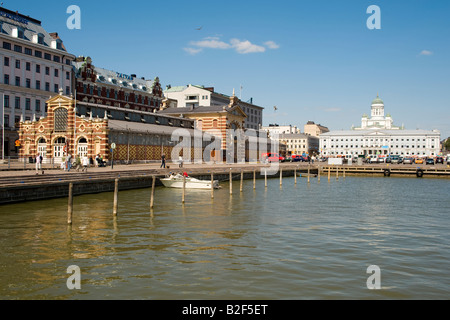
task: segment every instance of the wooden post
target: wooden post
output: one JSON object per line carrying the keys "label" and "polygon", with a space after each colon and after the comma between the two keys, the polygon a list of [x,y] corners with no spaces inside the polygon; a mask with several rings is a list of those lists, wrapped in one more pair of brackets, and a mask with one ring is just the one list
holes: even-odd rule
{"label": "wooden post", "polygon": [[240,187],[240,191],[242,194],[243,190],[243,186],[244,174],[243,170],[241,170],[241,174]]}
{"label": "wooden post", "polygon": [[331,168],[329,165],[328,170],[328,180],[330,183],[331,175]]}
{"label": "wooden post", "polygon": [[294,180],[296,186],[297,184],[297,169],[294,169]]}
{"label": "wooden post", "polygon": [[308,183],[310,183],[310,164],[308,167]]}
{"label": "wooden post", "polygon": [[318,167],[318,182],[320,182],[321,175],[320,164]]}
{"label": "wooden post", "polygon": [[157,177],[153,176],[152,187],[151,193],[150,208],[153,209],[154,207],[154,196],[155,190],[156,178]]}
{"label": "wooden post", "polygon": [[254,170],[253,175],[253,189],[256,190],[256,170]]}
{"label": "wooden post", "polygon": [[230,187],[230,194],[231,196],[233,192],[232,187],[232,172],[230,167],[229,179]]}
{"label": "wooden post", "polygon": [[215,174],[211,173],[211,199],[214,199],[214,175]]}
{"label": "wooden post", "polygon": [[118,188],[119,180],[117,177],[115,180],[114,201],[113,206],[113,215],[116,216],[117,216],[118,210]]}
{"label": "wooden post", "polygon": [[186,181],[186,177],[187,176],[183,175],[183,181],[182,196],[182,204],[185,204],[185,197]]}
{"label": "wooden post", "polygon": [[265,186],[267,189],[267,168],[265,168]]}
{"label": "wooden post", "polygon": [[345,180],[346,176],[345,167],[343,167],[343,177]]}
{"label": "wooden post", "polygon": [[282,186],[283,172],[282,168],[281,170],[280,168],[280,186]]}
{"label": "wooden post", "polygon": [[73,206],[73,183],[70,183],[69,186],[68,203],[68,224],[70,225],[72,224]]}
{"label": "wooden post", "polygon": [[336,180],[340,179],[339,178],[339,168],[340,167],[336,166]]}

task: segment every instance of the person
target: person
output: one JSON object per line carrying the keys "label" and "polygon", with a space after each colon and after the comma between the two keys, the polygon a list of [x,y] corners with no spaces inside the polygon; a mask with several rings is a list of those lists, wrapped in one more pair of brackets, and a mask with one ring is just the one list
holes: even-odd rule
{"label": "person", "polygon": [[75,168],[77,172],[82,168],[81,164],[81,160],[79,155],[76,156],[75,164]]}
{"label": "person", "polygon": [[166,168],[166,165],[165,156],[163,153],[161,159],[162,161],[160,169],[161,168]]}
{"label": "person", "polygon": [[90,160],[89,162],[89,160],[86,154],[84,157],[83,155],[82,164],[83,168],[82,169],[83,172],[87,172]]}
{"label": "person", "polygon": [[183,158],[181,155],[179,158],[179,167],[182,168],[183,166]]}
{"label": "person", "polygon": [[72,159],[72,155],[70,154],[68,154],[67,159],[67,170],[69,173],[72,167],[72,162],[71,164]]}
{"label": "person", "polygon": [[186,171],[185,173],[184,171],[183,176],[187,178],[189,177]]}
{"label": "person", "polygon": [[42,169],[42,159],[41,155],[38,154],[36,157],[36,174],[38,175],[40,170]]}
{"label": "person", "polygon": [[99,166],[99,162],[100,156],[98,153],[95,158],[95,166],[98,167]]}

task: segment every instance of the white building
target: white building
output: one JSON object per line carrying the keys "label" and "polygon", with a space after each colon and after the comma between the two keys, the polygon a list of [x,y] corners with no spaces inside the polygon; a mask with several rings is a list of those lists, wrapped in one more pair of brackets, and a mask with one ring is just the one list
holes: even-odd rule
{"label": "white building", "polygon": [[[168,86],[164,92],[165,97],[173,101],[176,101],[177,108],[190,108],[194,109],[198,107],[208,107],[225,106],[229,104],[230,100],[230,96],[215,92],[214,87],[207,87],[192,85],[180,86],[174,87]],[[257,130],[261,127],[263,120],[263,112],[264,108],[253,104],[253,98],[248,102],[239,101],[241,102],[239,104],[242,110],[247,116],[244,127],[247,129],[253,129]]]}
{"label": "white building", "polygon": [[362,122],[362,127],[346,131],[333,131],[320,135],[320,151],[323,156],[330,157],[344,157],[349,158],[362,157],[366,157],[370,155],[395,155],[420,157],[435,156],[440,153],[440,132],[436,130],[431,131],[421,130],[405,130],[402,128],[393,126],[392,118],[389,116],[384,117],[384,104],[379,97],[372,104],[372,118],[363,117]]}
{"label": "white building", "polygon": [[274,135],[289,134],[301,134],[300,129],[299,129],[295,126],[291,125],[287,125],[269,124],[269,126],[267,126],[261,127],[261,130],[268,132],[269,136],[269,137],[273,137]]}
{"label": "white building", "polygon": [[58,93],[60,88],[69,96],[73,91],[73,81],[72,62],[76,57],[68,53],[57,33],[49,33],[42,27],[41,21],[0,7],[0,92],[2,104],[0,110],[5,126],[5,156],[14,156],[16,152],[14,142],[18,137],[16,129],[21,120],[28,121],[37,120],[46,116],[45,103],[51,95]]}
{"label": "white building", "polygon": [[309,135],[298,133],[291,133],[289,134],[281,134],[276,137],[280,144],[286,145],[286,155],[290,156],[291,155],[301,155],[306,154],[311,156],[319,153],[319,138]]}

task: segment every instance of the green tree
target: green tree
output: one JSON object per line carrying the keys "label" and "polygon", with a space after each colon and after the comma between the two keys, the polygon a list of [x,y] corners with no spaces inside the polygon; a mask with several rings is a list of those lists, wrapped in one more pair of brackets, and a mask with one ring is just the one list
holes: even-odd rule
{"label": "green tree", "polygon": [[444,148],[445,150],[450,151],[450,137],[446,139],[444,143]]}

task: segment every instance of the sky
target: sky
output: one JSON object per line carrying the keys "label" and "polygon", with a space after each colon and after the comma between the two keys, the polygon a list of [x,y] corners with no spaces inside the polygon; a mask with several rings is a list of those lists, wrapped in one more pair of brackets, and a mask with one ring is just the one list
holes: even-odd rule
{"label": "sky", "polygon": [[[263,124],[296,125],[302,130],[307,121],[313,121],[334,130],[349,130],[353,125],[360,126],[362,114],[370,114],[371,103],[378,95],[384,100],[386,113],[392,114],[395,126],[404,125],[406,129],[440,130],[442,139],[450,137],[450,1],[426,0],[310,0],[182,1],[102,1],[18,1],[3,1],[3,7],[39,19],[48,32],[58,32],[69,52],[77,56],[91,56],[94,66],[149,79],[159,77],[163,86],[202,85],[215,88],[216,92],[231,95],[233,91],[245,101],[253,98],[254,104],[264,107]],[[78,5],[81,13],[81,29],[69,29],[66,24],[73,12],[67,13],[69,5]],[[371,5],[378,5],[380,29],[368,29],[367,22],[374,22],[373,11],[366,12]]]}

